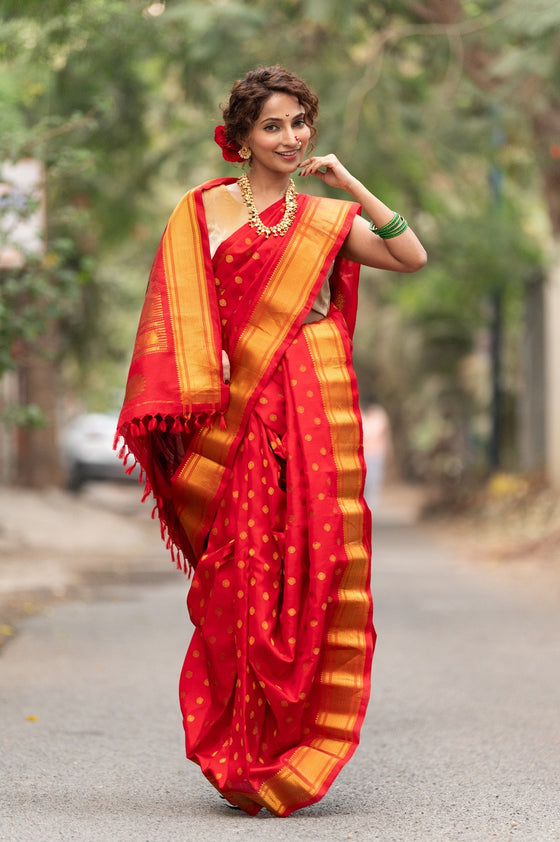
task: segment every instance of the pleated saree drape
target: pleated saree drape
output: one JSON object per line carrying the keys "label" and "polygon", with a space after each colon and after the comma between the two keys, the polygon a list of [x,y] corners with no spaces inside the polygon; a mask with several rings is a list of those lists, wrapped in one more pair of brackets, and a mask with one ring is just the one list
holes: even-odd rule
{"label": "pleated saree drape", "polygon": [[[155,260],[140,325],[118,432],[125,438],[123,457],[131,453],[141,464],[171,549],[194,573],[187,604],[195,630],[180,677],[180,696],[188,755],[228,800],[252,815],[264,807],[281,817],[320,799],[355,750],[369,695],[371,661],[375,640],[370,589],[370,516],[363,499],[364,472],[357,388],[351,362],[351,341],[356,305],[357,268],[336,257],[358,207],[350,203],[298,195],[297,219],[286,237],[266,239],[244,225],[209,257],[201,192],[232,179],[218,179],[188,193],[171,217]],[[333,304],[327,319],[302,324],[334,260],[331,282]],[[223,385],[220,364],[222,346],[232,360],[231,387]],[[265,225],[275,224],[283,213],[279,202],[262,215]]]}

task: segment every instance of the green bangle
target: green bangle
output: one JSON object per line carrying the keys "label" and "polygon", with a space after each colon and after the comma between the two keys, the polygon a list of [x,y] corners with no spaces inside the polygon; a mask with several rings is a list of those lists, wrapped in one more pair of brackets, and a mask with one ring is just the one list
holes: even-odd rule
{"label": "green bangle", "polygon": [[383,237],[384,234],[387,233],[393,229],[398,225],[400,220],[400,216],[397,212],[393,212],[393,215],[390,221],[383,225],[384,226],[377,227],[373,221],[370,225],[370,230],[378,235]]}
{"label": "green bangle", "polygon": [[371,222],[369,227],[372,232],[384,239],[389,239],[399,235],[407,229],[408,225],[407,221],[397,212],[395,212],[391,220],[381,227],[377,228],[373,222]]}
{"label": "green bangle", "polygon": [[408,228],[408,224],[406,220],[402,217],[400,217],[400,223],[395,229],[390,231],[391,232],[384,233],[383,238],[388,239],[395,237],[401,234]]}

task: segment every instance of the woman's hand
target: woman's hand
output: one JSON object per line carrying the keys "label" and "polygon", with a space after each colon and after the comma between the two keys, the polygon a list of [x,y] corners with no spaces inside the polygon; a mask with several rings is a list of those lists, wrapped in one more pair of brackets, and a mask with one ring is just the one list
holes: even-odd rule
{"label": "woman's hand", "polygon": [[230,381],[231,370],[230,361],[228,356],[225,350],[222,350],[222,366],[223,380],[226,385],[229,385]]}
{"label": "woman's hand", "polygon": [[334,154],[330,154],[325,156],[315,156],[305,159],[300,165],[300,170],[299,175],[303,177],[312,175],[320,179],[329,186],[346,190],[350,187],[353,178],[349,172],[340,162]]}

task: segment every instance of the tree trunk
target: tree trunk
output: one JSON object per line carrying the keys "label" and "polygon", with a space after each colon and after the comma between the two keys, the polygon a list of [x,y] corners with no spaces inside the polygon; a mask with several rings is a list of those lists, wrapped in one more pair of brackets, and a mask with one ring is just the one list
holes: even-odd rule
{"label": "tree trunk", "polygon": [[19,398],[21,406],[34,405],[39,409],[44,419],[44,424],[37,426],[21,427],[18,432],[17,461],[18,466],[16,480],[21,485],[38,489],[61,484],[62,473],[57,436],[56,422],[57,406],[57,379],[56,368],[50,352],[54,344],[51,335],[43,343],[44,352],[42,353],[28,347],[23,350],[19,372]]}
{"label": "tree trunk", "polygon": [[524,327],[521,353],[522,369],[521,398],[519,404],[519,438],[518,443],[520,467],[525,471],[543,471],[546,460],[545,422],[545,376],[544,305],[544,282],[542,277],[538,276],[526,283],[524,294]]}
{"label": "tree trunk", "polygon": [[9,485],[15,482],[17,469],[16,459],[17,443],[17,433],[13,425],[9,421],[9,408],[18,404],[18,377],[15,371],[6,371],[0,379],[0,410],[6,421],[0,420],[0,484]]}
{"label": "tree trunk", "polygon": [[545,293],[545,308],[546,382],[547,386],[546,419],[547,471],[550,482],[560,489],[560,330],[560,240],[556,240],[553,258],[547,277]]}

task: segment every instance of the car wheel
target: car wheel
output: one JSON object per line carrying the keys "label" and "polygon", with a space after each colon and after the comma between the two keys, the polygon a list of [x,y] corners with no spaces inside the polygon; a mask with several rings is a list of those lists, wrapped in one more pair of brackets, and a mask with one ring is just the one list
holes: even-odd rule
{"label": "car wheel", "polygon": [[82,489],[85,479],[83,472],[78,464],[74,464],[70,470],[67,482],[67,487],[69,491],[77,493]]}

